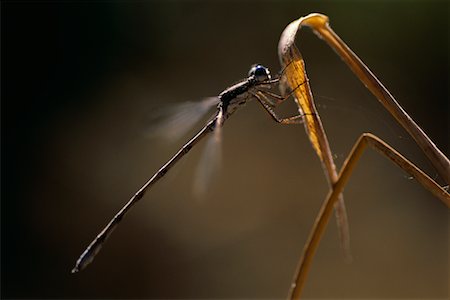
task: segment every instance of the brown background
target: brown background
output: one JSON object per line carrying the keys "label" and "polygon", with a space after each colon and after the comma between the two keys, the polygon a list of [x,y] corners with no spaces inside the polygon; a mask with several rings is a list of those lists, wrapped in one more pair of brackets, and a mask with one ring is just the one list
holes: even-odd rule
{"label": "brown background", "polygon": [[[192,181],[202,148],[195,149],[130,213],[92,265],[82,273],[73,276],[69,272],[81,251],[124,203],[188,138],[171,143],[143,137],[148,119],[157,107],[218,94],[227,86],[246,75],[250,65],[258,61],[278,72],[277,42],[287,23],[311,12],[322,12],[330,16],[332,27],[371,68],[444,152],[448,153],[448,5],[446,1],[278,2],[195,2],[133,2],[2,3],[2,298],[284,298],[315,215],[328,190],[320,165],[301,126],[285,127],[273,123],[255,102],[232,117],[224,128],[223,163],[203,201],[192,197]],[[349,211],[354,262],[346,265],[339,248],[335,223],[331,222],[315,260],[304,294],[307,298],[448,298],[448,209],[409,177],[371,150],[363,158],[344,193]],[[363,131],[376,133],[432,175],[437,175],[415,145],[338,58],[323,42],[305,29],[298,44],[305,58],[311,85],[339,167],[356,139]]]}

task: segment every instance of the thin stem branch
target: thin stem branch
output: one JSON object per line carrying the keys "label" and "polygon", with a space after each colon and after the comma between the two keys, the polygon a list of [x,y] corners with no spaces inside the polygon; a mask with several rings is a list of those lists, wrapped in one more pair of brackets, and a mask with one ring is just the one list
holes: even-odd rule
{"label": "thin stem branch", "polygon": [[338,179],[322,205],[313,227],[309,238],[305,246],[302,257],[297,268],[288,298],[289,299],[300,299],[301,294],[315,254],[322,237],[332,214],[333,208],[348,181],[353,170],[367,146],[369,146],[386,157],[414,178],[435,196],[443,202],[446,206],[450,208],[450,195],[431,178],[389,145],[374,135],[365,132],[358,140],[343,165]]}

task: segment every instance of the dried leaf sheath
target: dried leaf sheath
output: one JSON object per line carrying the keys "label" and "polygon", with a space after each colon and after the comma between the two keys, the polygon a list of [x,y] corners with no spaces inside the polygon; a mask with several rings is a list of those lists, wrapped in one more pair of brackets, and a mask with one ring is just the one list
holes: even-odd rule
{"label": "dried leaf sheath", "polygon": [[[289,24],[283,32],[280,39],[278,51],[279,51],[280,62],[285,71],[284,72],[289,86],[294,92],[294,97],[299,107],[299,111],[304,114],[305,123],[305,128],[314,149],[318,155],[322,163],[326,176],[331,188],[337,179],[337,173],[336,168],[328,141],[321,121],[316,109],[305,69],[305,65],[301,55],[295,44],[295,38],[298,31],[300,29],[305,18],[301,18]],[[341,244],[347,255],[349,255],[349,233],[347,216],[342,194],[335,207],[335,211],[340,234]]]}

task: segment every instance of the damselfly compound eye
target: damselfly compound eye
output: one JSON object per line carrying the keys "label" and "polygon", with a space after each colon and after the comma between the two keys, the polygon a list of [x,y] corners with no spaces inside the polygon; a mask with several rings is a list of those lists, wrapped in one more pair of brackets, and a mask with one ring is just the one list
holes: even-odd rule
{"label": "damselfly compound eye", "polygon": [[255,76],[254,77],[257,82],[261,82],[272,79],[271,78],[271,77],[269,69],[261,65],[257,64],[257,65],[252,66],[249,72],[249,77],[251,76]]}

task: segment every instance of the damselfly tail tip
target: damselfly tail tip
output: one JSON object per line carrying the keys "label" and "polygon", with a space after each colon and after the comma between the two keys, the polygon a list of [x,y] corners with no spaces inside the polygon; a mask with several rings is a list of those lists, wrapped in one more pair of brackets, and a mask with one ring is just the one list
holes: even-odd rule
{"label": "damselfly tail tip", "polygon": [[91,262],[92,262],[93,258],[92,256],[86,255],[89,253],[87,249],[80,257],[71,271],[72,275],[81,271]]}

